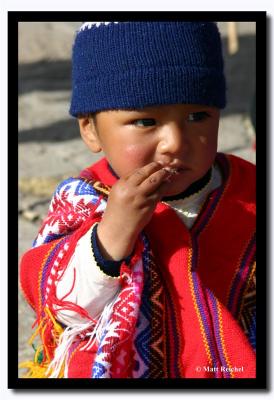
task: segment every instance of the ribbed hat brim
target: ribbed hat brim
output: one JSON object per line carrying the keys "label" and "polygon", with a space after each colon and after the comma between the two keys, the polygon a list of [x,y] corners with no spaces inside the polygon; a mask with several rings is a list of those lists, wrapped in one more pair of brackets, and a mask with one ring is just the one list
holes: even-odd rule
{"label": "ribbed hat brim", "polygon": [[[134,108],[138,109],[150,106],[164,104],[176,104],[180,103],[191,104],[202,104],[222,108],[225,106],[225,97],[220,97],[219,93],[225,93],[225,80],[223,75],[217,71],[208,69],[199,69],[199,73],[195,74],[193,69],[171,67],[158,69],[152,68],[150,69],[129,71],[109,77],[100,77],[89,82],[85,82],[74,86],[72,94],[77,93],[77,98],[73,95],[71,102],[70,113],[74,116],[91,112],[102,111],[108,109],[130,109]],[[106,97],[108,100],[106,105]]]}
{"label": "ribbed hat brim", "polygon": [[142,108],[154,105],[183,103],[208,105],[223,108],[226,102],[226,92],[220,36],[216,24],[212,23],[154,22],[128,22],[96,27],[84,28],[76,37],[73,52],[73,82],[70,112],[72,116],[112,109]]}

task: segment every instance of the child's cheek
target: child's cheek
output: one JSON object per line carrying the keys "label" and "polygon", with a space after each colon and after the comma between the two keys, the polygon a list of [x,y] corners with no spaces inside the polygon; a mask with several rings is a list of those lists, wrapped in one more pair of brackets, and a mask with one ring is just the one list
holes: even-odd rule
{"label": "child's cheek", "polygon": [[150,162],[149,157],[150,152],[146,151],[146,150],[142,144],[138,145],[131,145],[126,147],[124,153],[125,160],[127,160],[129,164],[135,168],[138,168],[143,166]]}

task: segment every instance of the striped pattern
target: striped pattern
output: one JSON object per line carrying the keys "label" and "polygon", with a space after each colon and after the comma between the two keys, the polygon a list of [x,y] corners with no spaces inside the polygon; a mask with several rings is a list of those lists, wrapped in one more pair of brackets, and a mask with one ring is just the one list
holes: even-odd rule
{"label": "striped pattern", "polygon": [[231,287],[229,294],[227,307],[237,319],[240,312],[241,308],[240,307],[246,285],[249,280],[249,276],[252,270],[252,266],[254,265],[256,248],[256,237],[254,232],[251,238],[244,252],[244,253],[239,262],[239,266],[235,274]]}
{"label": "striped pattern", "polygon": [[[222,318],[220,305],[218,301],[211,291],[208,290],[208,294],[209,306],[211,310],[213,324],[214,334],[217,350],[220,358],[221,366],[227,368],[231,368],[225,348],[224,338],[222,330]],[[229,378],[233,378],[233,372],[228,371],[224,370],[224,376],[220,375],[220,377]]]}
{"label": "striped pattern", "polygon": [[62,242],[66,239],[60,239],[59,241],[55,242],[46,255],[42,264],[41,267],[39,278],[39,292],[40,296],[39,303],[40,315],[44,317],[44,312],[43,310],[45,305],[45,301],[48,296],[47,285],[48,281],[50,275],[51,275],[52,262],[62,244]]}
{"label": "striped pattern", "polygon": [[242,300],[241,309],[238,319],[243,330],[248,338],[250,343],[255,351],[256,349],[256,279],[255,272],[256,264],[254,263],[252,270],[251,277],[248,284]]}
{"label": "striped pattern", "polygon": [[[204,212],[201,212],[196,221],[194,225],[192,230],[193,236],[197,240],[198,236],[206,227],[215,214],[222,197],[224,196],[226,190],[229,185],[230,173],[230,168],[229,163],[227,159],[224,154],[218,153],[218,163],[221,169],[222,174],[225,184],[214,190],[209,198],[205,207]],[[196,260],[194,260],[193,264],[196,265]],[[193,256],[196,257],[196,252]]]}
{"label": "striped pattern", "polygon": [[[229,363],[227,359],[221,332],[221,313],[218,307],[216,298],[210,290],[204,287],[200,279],[197,271],[198,267],[199,249],[198,241],[200,233],[206,228],[216,211],[221,198],[229,185],[223,185],[214,191],[208,200],[203,213],[201,213],[192,229],[192,253],[189,262],[189,279],[194,305],[196,311],[205,348],[209,363],[216,378],[228,377],[232,377],[230,372],[222,372],[220,366],[228,367]],[[219,155],[218,160],[222,169],[222,173],[226,181],[229,176],[229,164],[227,159],[223,156]]]}
{"label": "striped pattern", "polygon": [[142,378],[178,378],[183,376],[183,372],[181,364],[182,345],[182,339],[180,331],[180,316],[176,308],[176,299],[174,299],[175,293],[171,293],[168,286],[161,275],[159,266],[155,262],[153,255],[149,249],[149,243],[145,237],[145,249],[143,254],[143,258],[145,282],[142,297],[139,319],[135,336],[135,348],[136,352],[135,361],[135,369],[132,376]]}
{"label": "striped pattern", "polygon": [[164,294],[162,280],[156,265],[149,250],[149,245],[147,239],[144,238],[145,247],[143,255],[144,271],[145,283],[142,295],[141,308],[141,318],[146,321],[145,325],[141,323],[139,316],[139,323],[137,326],[137,334],[135,340],[135,347],[138,354],[137,360],[139,368],[141,363],[143,365],[141,378],[161,378],[166,377],[165,352],[164,334],[163,330],[164,324],[164,305],[163,298]]}
{"label": "striped pattern", "polygon": [[152,315],[151,324],[152,328],[151,333],[151,340],[150,348],[151,346],[150,373],[150,378],[161,378],[166,377],[166,371],[165,344],[164,340],[165,336],[164,327],[164,290],[161,276],[160,276],[155,263],[151,257],[149,265],[149,269],[151,277],[150,299],[152,307]]}
{"label": "striped pattern", "polygon": [[229,291],[227,307],[233,315],[239,322],[254,350],[256,350],[256,279],[255,275],[256,265],[255,261],[256,253],[256,237],[254,232],[239,262],[239,266],[236,272]]}
{"label": "striped pattern", "polygon": [[149,270],[149,263],[150,259],[149,254],[149,246],[148,242],[144,237],[144,244],[145,246],[142,258],[144,270],[144,285],[141,300],[140,311],[137,323],[134,341],[134,345],[136,353],[135,356],[135,364],[133,370],[133,376],[137,378],[148,378],[150,373],[149,369],[150,357],[150,349],[151,327],[151,304],[149,296],[149,293],[151,285]]}
{"label": "striped pattern", "polygon": [[103,335],[99,343],[92,370],[92,378],[110,378],[123,377],[127,378],[131,372],[130,367],[132,360],[132,328],[135,327],[139,311],[143,286],[143,270],[142,263],[133,257],[131,263],[128,274],[125,274],[121,284],[121,291],[118,296],[113,305],[111,314],[105,326]]}
{"label": "striped pattern", "polygon": [[180,311],[178,309],[176,305],[178,300],[176,299],[177,293],[165,284],[164,286],[165,292],[165,315],[164,319],[165,329],[166,362],[167,372],[167,378],[178,378],[184,376],[182,363],[181,356],[183,351],[183,347],[182,332]]}
{"label": "striped pattern", "polygon": [[[56,286],[58,278],[60,278],[61,275],[63,271],[60,268],[60,263],[64,256],[68,250],[69,246],[67,239],[68,238],[65,238],[59,242],[58,249],[56,245],[55,251],[59,250],[59,251],[51,269],[47,281],[44,300],[45,304],[47,300],[53,286],[53,285]],[[60,250],[61,245],[63,245],[63,246]]]}

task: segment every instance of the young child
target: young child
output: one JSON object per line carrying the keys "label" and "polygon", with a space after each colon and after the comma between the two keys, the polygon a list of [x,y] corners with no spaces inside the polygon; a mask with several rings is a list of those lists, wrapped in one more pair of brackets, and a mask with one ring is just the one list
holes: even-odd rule
{"label": "young child", "polygon": [[81,137],[92,152],[104,152],[105,158],[82,171],[78,177],[65,180],[56,189],[47,215],[32,248],[24,254],[21,263],[21,285],[26,298],[37,314],[37,330],[43,342],[36,352],[34,361],[21,366],[30,368],[28,377],[102,378],[251,378],[256,376],[255,361],[255,166],[235,156],[217,153],[217,140],[220,111],[225,105],[225,83],[220,35],[216,23],[206,22],[86,22],[77,33],[73,49],[73,86],[70,113],[79,119]]}

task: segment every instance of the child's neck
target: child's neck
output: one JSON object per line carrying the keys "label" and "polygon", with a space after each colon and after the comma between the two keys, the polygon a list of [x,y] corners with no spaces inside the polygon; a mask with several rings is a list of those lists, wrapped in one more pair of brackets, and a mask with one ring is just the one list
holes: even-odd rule
{"label": "child's neck", "polygon": [[183,199],[192,195],[200,191],[207,185],[210,180],[212,171],[211,167],[204,176],[198,180],[192,183],[187,189],[180,193],[176,195],[163,197],[162,201],[169,201]]}

